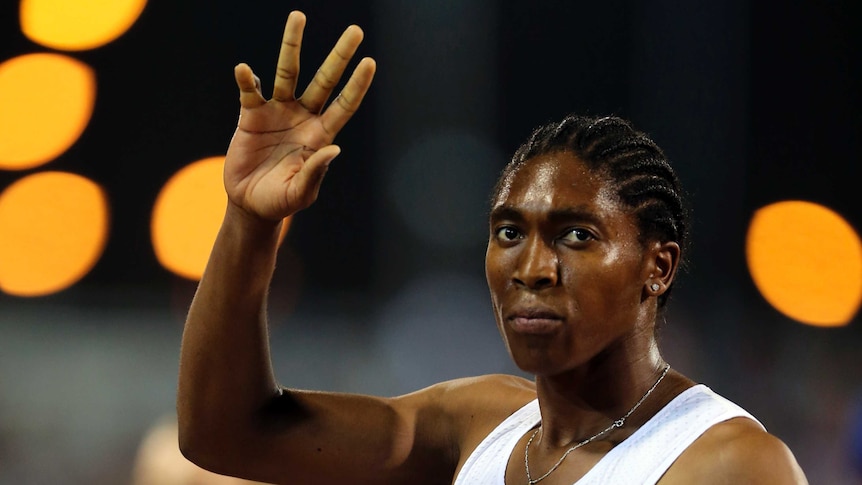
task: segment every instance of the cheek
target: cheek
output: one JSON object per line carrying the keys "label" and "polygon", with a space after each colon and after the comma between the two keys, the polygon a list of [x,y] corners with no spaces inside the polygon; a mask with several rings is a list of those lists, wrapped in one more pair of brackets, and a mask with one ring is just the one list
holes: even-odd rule
{"label": "cheek", "polygon": [[603,273],[601,279],[609,302],[614,305],[639,303],[642,291],[641,270],[640,259],[632,254],[623,253],[617,255],[618,257],[608,260],[607,265],[603,267]]}
{"label": "cheek", "polygon": [[492,248],[487,251],[485,266],[485,274],[493,310],[496,319],[500,320],[500,306],[507,292],[511,287],[511,270],[509,258],[505,251],[502,251],[498,248]]}
{"label": "cheek", "polygon": [[594,258],[588,255],[578,254],[576,259],[569,261],[562,265],[562,277],[567,288],[577,288],[577,292],[583,295],[584,303],[590,302],[595,305],[614,305],[630,299],[633,289],[638,289],[637,294],[640,295],[640,271],[638,261],[625,252],[617,251],[612,251]]}
{"label": "cheek", "polygon": [[486,279],[493,296],[495,290],[500,290],[502,285],[506,278],[505,275],[505,260],[499,249],[490,246],[486,251],[485,268]]}

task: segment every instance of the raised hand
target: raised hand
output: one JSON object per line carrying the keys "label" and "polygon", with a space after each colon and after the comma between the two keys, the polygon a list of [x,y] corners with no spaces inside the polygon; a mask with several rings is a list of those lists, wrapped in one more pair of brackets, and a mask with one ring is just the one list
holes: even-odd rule
{"label": "raised hand", "polygon": [[373,59],[365,58],[360,61],[340,94],[324,109],[325,105],[363,38],[362,30],[354,25],[346,29],[302,95],[297,98],[295,93],[299,69],[299,58],[303,32],[306,20],[304,14],[295,10],[288,16],[279,57],[272,99],[266,100],[262,94],[260,82],[246,63],[235,67],[235,76],[240,92],[241,112],[237,129],[230,144],[225,162],[224,181],[230,203],[257,217],[277,221],[307,207],[315,200],[328,165],[340,152],[339,146],[331,145],[336,135],[358,108],[372,81],[376,67]]}

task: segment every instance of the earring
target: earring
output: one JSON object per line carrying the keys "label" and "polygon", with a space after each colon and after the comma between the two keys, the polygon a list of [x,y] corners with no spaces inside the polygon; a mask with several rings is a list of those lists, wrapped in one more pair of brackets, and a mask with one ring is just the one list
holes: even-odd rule
{"label": "earring", "polygon": [[657,291],[660,289],[660,285],[656,283],[654,283],[650,285],[651,290],[653,291]]}

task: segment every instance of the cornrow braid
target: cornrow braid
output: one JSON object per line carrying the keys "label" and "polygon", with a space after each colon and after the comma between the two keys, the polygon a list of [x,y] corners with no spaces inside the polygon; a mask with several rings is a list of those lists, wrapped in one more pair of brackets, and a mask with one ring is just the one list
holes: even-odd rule
{"label": "cornrow braid", "polygon": [[[514,174],[530,159],[547,153],[568,151],[574,154],[593,171],[605,175],[615,187],[620,201],[627,207],[633,210],[639,229],[639,239],[643,245],[650,240],[677,242],[681,249],[681,254],[685,254],[688,227],[687,223],[688,213],[679,180],[664,153],[646,134],[637,130],[627,121],[617,117],[594,117],[570,115],[561,121],[543,125],[535,129],[527,141],[517,149],[512,159],[504,169],[495,187],[493,194],[495,200]],[[658,298],[659,308],[664,306],[670,293],[671,287]]]}

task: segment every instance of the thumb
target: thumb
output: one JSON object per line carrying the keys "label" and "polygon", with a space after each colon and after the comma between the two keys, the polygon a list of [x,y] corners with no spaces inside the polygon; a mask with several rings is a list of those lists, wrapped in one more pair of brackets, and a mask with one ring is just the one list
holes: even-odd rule
{"label": "thumb", "polygon": [[240,91],[240,102],[242,107],[248,109],[258,107],[266,103],[260,91],[260,81],[247,64],[243,63],[237,65],[234,69],[235,80]]}
{"label": "thumb", "polygon": [[302,185],[310,189],[305,191],[306,195],[306,199],[303,205],[307,207],[316,200],[325,175],[331,162],[340,154],[341,150],[339,146],[335,145],[329,145],[320,149],[308,158],[305,162],[297,177],[304,179]]}

